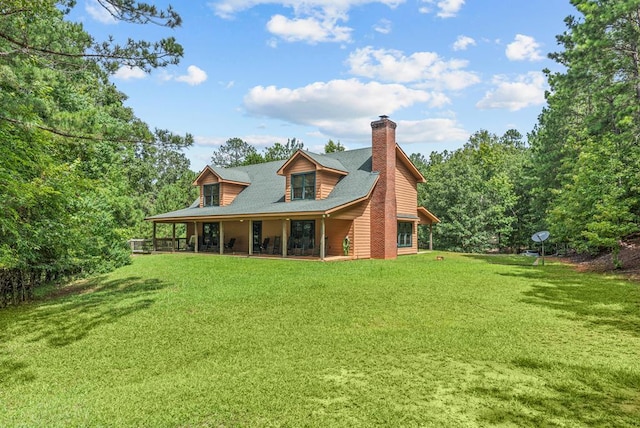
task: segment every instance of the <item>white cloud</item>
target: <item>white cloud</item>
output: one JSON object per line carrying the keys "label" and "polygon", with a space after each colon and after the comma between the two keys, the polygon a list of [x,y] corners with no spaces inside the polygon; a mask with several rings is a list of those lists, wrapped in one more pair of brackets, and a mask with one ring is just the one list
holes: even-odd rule
{"label": "white cloud", "polygon": [[[267,24],[267,30],[272,34],[288,42],[306,42],[310,43],[329,42],[347,42],[351,40],[352,28],[337,23],[349,21],[348,13],[352,8],[374,3],[381,3],[393,8],[404,2],[406,0],[283,0],[279,1],[273,0],[219,0],[208,3],[217,16],[227,19],[233,18],[239,12],[264,4],[275,4],[292,9],[293,15],[289,17],[279,14],[272,16]],[[276,43],[270,40],[269,45],[275,47]],[[384,31],[384,27],[377,27]]]}
{"label": "white cloud", "polygon": [[[286,141],[287,137],[258,134],[253,135],[243,135],[238,137],[252,145],[258,149],[261,149],[271,145],[275,142],[280,141]],[[225,144],[229,137],[204,136],[200,135],[201,136],[194,136],[194,145],[204,147],[218,147]]]}
{"label": "white cloud", "polygon": [[305,41],[312,44],[320,42],[346,42],[350,40],[351,28],[337,25],[336,21],[332,19],[326,19],[321,21],[313,17],[305,18],[298,18],[290,19],[282,15],[274,15],[267,24],[267,30],[271,33],[289,42]]}
{"label": "white cloud", "polygon": [[322,10],[326,14],[345,13],[352,8],[374,3],[380,3],[388,6],[394,8],[406,1],[404,0],[278,0],[216,0],[208,3],[217,16],[228,19],[238,13],[260,5],[271,4],[278,4],[284,7],[291,7],[296,15],[306,15],[315,14],[317,10]]}
{"label": "white cloud", "polygon": [[104,24],[116,24],[119,22],[112,16],[118,12],[112,5],[103,6],[96,0],[90,0],[85,3],[85,11],[95,20]]}
{"label": "white cloud", "polygon": [[453,45],[453,49],[454,51],[465,50],[470,46],[474,46],[476,45],[476,41],[472,38],[467,36],[461,35],[456,39],[456,40]]}
{"label": "white cloud", "polygon": [[382,19],[375,25],[374,26],[374,30],[382,34],[387,34],[391,33],[392,27],[392,22],[386,19]]}
{"label": "white cloud", "polygon": [[540,45],[533,37],[520,34],[516,34],[514,42],[508,44],[505,52],[508,59],[514,61],[522,61],[526,60],[531,61],[536,61],[544,59],[544,58],[540,51]]}
{"label": "white cloud", "polygon": [[190,65],[187,69],[187,75],[182,75],[175,77],[175,81],[183,82],[193,86],[199,85],[207,80],[207,75],[205,71],[194,65]]}
{"label": "white cloud", "polygon": [[463,142],[467,140],[470,134],[454,119],[446,118],[432,118],[415,121],[406,121],[402,120],[398,121],[398,141],[402,144],[425,143],[448,142]]}
{"label": "white cloud", "polygon": [[114,78],[122,80],[141,79],[145,78],[148,75],[141,68],[135,67],[121,66],[113,75]]}
{"label": "white cloud", "polygon": [[194,136],[194,145],[199,146],[214,147],[223,145],[229,138],[218,137],[206,136]]}
{"label": "white cloud", "polygon": [[428,5],[435,4],[438,9],[437,16],[441,18],[448,18],[455,17],[464,4],[466,0],[422,0],[422,2],[428,4],[425,6],[420,7],[419,12],[422,13],[431,13],[431,7]]}
{"label": "white cloud", "polygon": [[370,46],[353,51],[347,60],[351,74],[390,82],[407,83],[417,83],[424,87],[459,90],[477,83],[481,80],[475,73],[463,70],[469,63],[464,60],[445,60],[435,53],[431,52],[416,52],[407,57],[403,52],[395,50],[374,49]]}
{"label": "white cloud", "polygon": [[503,76],[495,76],[493,82],[496,88],[487,92],[482,100],[477,103],[476,107],[482,109],[507,109],[511,111],[516,111],[531,106],[538,106],[545,103],[544,93],[547,86],[544,74],[540,72],[529,72],[528,74],[519,76],[513,81],[509,81]]}
{"label": "white cloud", "polygon": [[365,132],[371,118],[381,114],[391,114],[400,109],[409,107],[419,103],[429,103],[435,99],[434,95],[426,91],[411,89],[399,84],[363,83],[355,79],[313,83],[296,89],[258,86],[251,89],[244,99],[244,108],[253,115],[270,117],[301,125],[309,125],[317,127],[326,134],[346,136],[355,133],[359,135],[364,125]]}

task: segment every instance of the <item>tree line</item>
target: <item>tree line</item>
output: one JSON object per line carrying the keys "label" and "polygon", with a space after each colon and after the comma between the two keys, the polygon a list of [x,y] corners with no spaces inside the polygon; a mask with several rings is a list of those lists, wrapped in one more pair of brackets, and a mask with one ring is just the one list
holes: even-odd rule
{"label": "tree line", "polygon": [[458,251],[484,251],[488,249],[516,249],[531,246],[530,235],[540,230],[551,231],[550,244],[566,246],[580,253],[612,252],[615,266],[622,266],[618,257],[622,241],[640,229],[640,0],[570,0],[579,14],[565,18],[566,31],[556,37],[561,51],[549,55],[565,69],[555,73],[545,70],[550,88],[546,96],[547,104],[539,116],[538,123],[524,142],[514,130],[501,137],[482,131],[475,133],[464,147],[452,153],[432,153],[428,159],[414,156],[429,181],[420,191],[421,201],[444,220],[436,229],[436,241],[440,248]]}
{"label": "tree line", "polygon": [[[164,130],[151,129],[123,105],[127,97],[109,82],[109,75],[123,65],[147,70],[179,62],[183,48],[171,37],[155,42],[129,40],[124,45],[108,40],[95,40],[78,24],[64,19],[77,2],[70,0],[4,0],[0,5],[0,207],[0,306],[28,299],[39,284],[113,269],[129,261],[127,238],[149,232],[143,219],[148,215],[182,207],[195,199],[190,185],[194,178],[182,149],[193,144],[191,135],[178,136]],[[153,23],[169,29],[180,24],[180,17],[170,8],[161,10],[150,4],[128,0],[101,0],[101,4],[118,20],[140,24]]]}
{"label": "tree line", "polygon": [[[288,139],[286,143],[275,142],[273,145],[265,148],[261,154],[255,146],[237,137],[228,140],[212,153],[211,164],[222,167],[232,167],[255,164],[288,159],[298,150],[304,150],[304,143],[296,138]],[[338,141],[337,143],[330,139],[324,146],[324,153],[330,153],[344,151],[345,147]]]}

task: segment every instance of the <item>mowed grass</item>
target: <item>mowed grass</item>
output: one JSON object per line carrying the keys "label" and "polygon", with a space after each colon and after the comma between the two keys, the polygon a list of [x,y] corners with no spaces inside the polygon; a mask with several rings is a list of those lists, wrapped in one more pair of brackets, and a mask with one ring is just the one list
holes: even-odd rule
{"label": "mowed grass", "polygon": [[154,255],[134,258],[133,264],[109,275],[76,284],[32,304],[0,311],[0,426],[69,427],[74,426],[223,427],[250,426],[332,427],[411,426],[640,426],[640,285],[621,278],[575,273],[570,266],[547,262],[546,266],[532,266],[532,258],[429,253],[388,261],[370,260],[334,262],[253,259],[204,255]]}

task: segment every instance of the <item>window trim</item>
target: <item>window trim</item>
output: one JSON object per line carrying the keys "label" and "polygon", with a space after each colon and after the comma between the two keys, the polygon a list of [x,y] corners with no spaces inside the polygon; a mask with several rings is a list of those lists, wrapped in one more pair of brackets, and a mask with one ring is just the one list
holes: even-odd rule
{"label": "window trim", "polygon": [[[203,184],[203,207],[220,206],[220,183],[213,183],[209,184]],[[207,193],[207,188],[211,189],[209,196]],[[207,203],[209,197],[210,201],[211,199],[211,203]],[[216,189],[217,187],[217,193]]]}
{"label": "window trim", "polygon": [[[316,199],[316,171],[307,172],[291,174],[291,200],[312,200]],[[307,177],[311,177],[309,176],[313,176],[313,187],[312,191],[308,194],[308,188],[312,186],[307,185]],[[294,187],[294,180],[297,176],[302,178],[302,183],[300,187]],[[301,189],[301,197],[295,197],[296,193],[296,189]]]}
{"label": "window trim", "polygon": [[[411,248],[413,245],[413,228],[414,222],[404,221],[397,221],[397,248]],[[405,229],[408,227],[408,231],[403,229]]]}

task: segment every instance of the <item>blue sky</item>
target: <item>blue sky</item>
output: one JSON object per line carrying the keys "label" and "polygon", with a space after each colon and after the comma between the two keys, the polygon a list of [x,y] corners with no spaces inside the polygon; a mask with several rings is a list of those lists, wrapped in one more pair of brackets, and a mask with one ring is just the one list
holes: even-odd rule
{"label": "blue sky", "polygon": [[[546,58],[548,53],[558,51],[555,36],[565,31],[564,17],[577,13],[567,0],[187,0],[171,2],[183,19],[182,27],[174,30],[153,26],[135,26],[114,22],[95,0],[80,0],[71,18],[82,21],[86,30],[99,39],[112,34],[117,40],[129,37],[153,40],[172,35],[186,49],[181,64],[147,74],[135,69],[120,69],[111,79],[129,98],[126,103],[150,126],[194,135],[196,144],[186,152],[193,170],[199,171],[209,162],[212,152],[228,139],[239,137],[260,149],[294,137],[304,142],[306,149],[320,153],[328,140],[340,141],[349,150],[371,145],[371,122],[384,113],[398,124],[396,138],[407,154],[432,152],[460,148],[472,133],[482,129],[501,135],[512,127],[525,134],[532,130],[545,103],[543,69],[560,70],[559,65]],[[161,7],[170,2],[154,1]]]}

